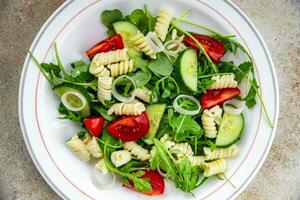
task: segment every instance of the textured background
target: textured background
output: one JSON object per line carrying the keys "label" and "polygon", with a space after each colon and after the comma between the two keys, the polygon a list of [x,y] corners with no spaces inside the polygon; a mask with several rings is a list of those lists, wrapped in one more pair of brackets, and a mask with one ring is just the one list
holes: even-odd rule
{"label": "textured background", "polygon": [[[268,199],[272,200],[281,199],[300,199],[300,122],[300,60],[298,56],[300,56],[300,0],[233,0],[237,5],[249,16],[263,36],[270,50],[274,60],[279,80],[280,94],[280,112],[278,128],[271,151],[258,174],[244,192],[237,199]],[[19,199],[60,199],[43,180],[34,166],[28,153],[24,143],[18,121],[17,103],[18,99],[18,86],[25,55],[38,30],[54,10],[62,4],[64,0],[0,0],[0,65],[1,69],[0,78],[0,191],[0,199],[6,200]]]}

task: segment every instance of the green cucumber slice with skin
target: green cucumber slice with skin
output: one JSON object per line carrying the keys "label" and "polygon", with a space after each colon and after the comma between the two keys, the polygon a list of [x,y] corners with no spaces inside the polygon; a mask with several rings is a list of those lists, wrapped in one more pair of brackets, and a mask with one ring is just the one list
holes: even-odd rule
{"label": "green cucumber slice with skin", "polygon": [[227,147],[233,144],[239,140],[243,132],[244,126],[244,119],[242,114],[237,115],[233,115],[225,112],[223,115],[222,119],[218,133],[215,144],[216,144],[217,147]]}
{"label": "green cucumber slice with skin", "polygon": [[82,94],[86,100],[87,103],[86,104],[84,108],[80,111],[78,112],[84,117],[88,117],[90,115],[91,107],[91,103],[90,98],[87,92],[83,90],[76,86],[69,84],[62,84],[57,86],[56,86],[53,88],[56,94],[60,97],[65,93],[68,92],[74,92]]}
{"label": "green cucumber slice with skin", "polygon": [[195,49],[189,48],[180,53],[176,61],[176,74],[178,74],[178,78],[179,80],[185,88],[191,92],[196,92],[197,90],[197,53]]}
{"label": "green cucumber slice with skin", "polygon": [[144,137],[144,141],[149,144],[153,143],[152,142],[152,140],[155,136],[159,127],[160,123],[161,120],[166,109],[166,104],[165,104],[155,103],[157,104],[152,104],[147,106],[146,108],[146,112],[149,120],[150,126],[150,128],[148,132]]}
{"label": "green cucumber slice with skin", "polygon": [[126,46],[131,43],[129,39],[136,35],[139,30],[134,24],[128,21],[119,21],[112,24],[112,25],[116,33],[117,33],[121,34],[123,41],[124,42]]}

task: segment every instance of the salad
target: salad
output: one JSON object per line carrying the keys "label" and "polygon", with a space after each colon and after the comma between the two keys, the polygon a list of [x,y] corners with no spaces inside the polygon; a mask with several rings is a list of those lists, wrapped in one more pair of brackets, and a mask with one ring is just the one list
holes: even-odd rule
{"label": "salad", "polygon": [[[99,42],[85,52],[89,59],[88,63],[81,60],[70,63],[71,70],[66,70],[62,64],[56,44],[54,45],[55,55],[57,63],[39,63],[31,52],[29,53],[61,101],[57,110],[62,115],[58,118],[71,120],[81,125],[82,129],[66,142],[66,146],[83,161],[97,161],[93,172],[92,181],[97,188],[104,189],[112,187],[116,181],[116,176],[119,176],[123,186],[146,195],[160,195],[164,193],[165,181],[173,181],[175,187],[190,194],[195,189],[204,185],[210,178],[215,177],[229,181],[226,177],[226,160],[238,155],[237,141],[242,137],[245,120],[242,113],[245,108],[252,109],[256,104],[256,95],[260,101],[269,123],[271,123],[259,91],[259,87],[255,77],[253,60],[244,46],[234,39],[235,35],[224,35],[194,22],[184,19],[191,12],[188,9],[176,17],[171,9],[161,8],[155,17],[146,6],[142,9],[137,9],[126,15],[119,10],[104,10],[101,14],[102,23],[107,27],[107,38]],[[243,53],[247,59],[239,64],[227,59],[229,54],[236,56]],[[199,28],[199,32],[192,32],[183,28],[182,24]]]}

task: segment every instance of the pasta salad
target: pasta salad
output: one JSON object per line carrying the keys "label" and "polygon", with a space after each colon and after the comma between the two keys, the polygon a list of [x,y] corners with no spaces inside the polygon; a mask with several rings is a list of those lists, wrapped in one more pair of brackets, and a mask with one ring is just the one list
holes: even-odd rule
{"label": "pasta salad", "polygon": [[[96,160],[92,181],[97,188],[102,189],[111,188],[116,182],[116,176],[119,176],[123,186],[146,195],[160,195],[164,193],[165,180],[173,181],[176,188],[188,193],[203,185],[213,177],[229,181],[226,176],[227,160],[238,155],[237,141],[242,137],[245,120],[242,113],[245,107],[252,109],[256,104],[256,95],[260,101],[268,121],[272,125],[260,94],[255,76],[253,60],[244,46],[234,39],[236,35],[224,35],[185,18],[191,11],[187,10],[177,17],[170,8],[160,8],[155,17],[146,6],[141,9],[137,9],[126,15],[119,10],[104,10],[101,14],[102,23],[107,27],[107,38],[99,42],[85,52],[90,62],[74,61],[69,72],[63,66],[55,43],[54,47],[57,64],[51,63],[39,63],[31,52],[29,53],[61,101],[57,110],[62,115],[58,118],[71,120],[81,125],[82,129],[66,142],[66,146],[80,159],[91,163]],[[238,64],[228,59],[230,54],[236,57],[238,52],[245,55],[246,61]],[[192,32],[181,27],[182,24],[198,28],[199,32]]]}

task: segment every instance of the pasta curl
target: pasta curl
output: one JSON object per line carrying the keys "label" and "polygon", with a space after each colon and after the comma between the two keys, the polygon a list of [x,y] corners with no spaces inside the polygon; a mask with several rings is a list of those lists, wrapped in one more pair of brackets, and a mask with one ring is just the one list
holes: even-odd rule
{"label": "pasta curl", "polygon": [[209,138],[216,138],[217,134],[217,129],[215,121],[214,116],[210,111],[211,110],[204,110],[201,117],[203,129],[204,129],[205,136]]}
{"label": "pasta curl", "polygon": [[86,147],[89,153],[91,153],[94,157],[98,158],[103,156],[102,150],[100,148],[97,141],[96,137],[92,137],[87,144]]}
{"label": "pasta curl", "polygon": [[125,49],[120,49],[107,52],[99,53],[95,55],[91,63],[91,66],[94,68],[100,67],[104,65],[106,65],[123,61],[125,61],[129,60],[129,58],[127,54],[127,48],[123,48]]}
{"label": "pasta curl", "polygon": [[90,153],[88,151],[86,146],[81,139],[79,139],[77,135],[76,135],[71,138],[71,139],[66,142],[67,147],[76,155],[82,160],[85,161],[89,161],[90,157]]}
{"label": "pasta curl", "polygon": [[151,57],[152,59],[156,59],[156,52],[151,47],[148,43],[144,35],[139,30],[138,33],[133,37],[131,39],[132,42],[135,47],[146,54],[147,55]]}
{"label": "pasta curl", "polygon": [[166,36],[168,32],[169,26],[171,22],[173,13],[171,10],[167,9],[160,9],[158,13],[158,16],[157,21],[154,28],[156,33],[159,38],[163,41],[166,39]]}
{"label": "pasta curl", "polygon": [[236,144],[234,144],[227,148],[218,148],[213,151],[211,151],[211,149],[207,147],[205,147],[203,148],[205,155],[205,160],[213,160],[217,159],[230,158],[236,156],[238,152],[238,149]]}
{"label": "pasta curl", "polygon": [[203,165],[205,161],[204,162],[204,157],[202,156],[193,156],[189,155],[188,158],[190,161],[192,166],[197,166],[202,167],[202,165]]}
{"label": "pasta curl", "polygon": [[90,73],[97,77],[108,77],[110,76],[110,72],[104,65],[96,66],[93,62],[90,64],[89,71]]}
{"label": "pasta curl", "polygon": [[226,160],[224,159],[220,159],[212,162],[206,163],[205,162],[202,166],[204,171],[203,175],[206,177],[208,177],[216,174],[223,173],[225,172],[226,168]]}
{"label": "pasta curl", "polygon": [[147,103],[151,103],[151,102],[153,103],[157,101],[157,99],[155,98],[151,98],[152,91],[151,91],[146,87],[144,86],[140,88],[136,88],[136,90],[134,92],[135,96],[140,99]]}
{"label": "pasta curl", "polygon": [[223,110],[222,109],[219,105],[214,106],[213,108],[209,109],[209,110],[213,116],[214,118],[215,123],[218,125],[220,125],[222,117]]}
{"label": "pasta curl", "polygon": [[136,156],[138,159],[143,161],[151,159],[151,155],[148,150],[145,149],[141,146],[136,143],[137,142],[132,141],[130,142],[125,142],[123,146],[125,150],[129,151],[132,155]]}
{"label": "pasta curl", "polygon": [[189,143],[185,142],[181,142],[183,143],[175,143],[175,145],[174,146],[170,148],[170,152],[177,155],[177,158],[180,159],[184,158],[184,156],[190,156],[188,155],[193,156],[194,154],[194,152],[193,152],[191,147]]}
{"label": "pasta curl", "polygon": [[210,79],[216,81],[213,84],[209,85],[207,89],[216,89],[229,88],[233,88],[237,87],[238,82],[236,81],[235,80],[235,75],[233,73],[229,73],[231,74],[221,75],[214,76]]}
{"label": "pasta curl", "polygon": [[102,174],[107,174],[108,173],[108,169],[105,163],[105,162],[104,158],[102,158],[96,163],[95,168]]}
{"label": "pasta curl", "polygon": [[111,70],[110,71],[112,77],[116,77],[122,75],[135,71],[134,60],[132,59],[128,61],[123,61],[121,62],[108,65],[107,68]]}
{"label": "pasta curl", "polygon": [[110,115],[114,113],[116,115],[139,115],[146,110],[144,104],[140,102],[136,101],[132,102],[126,103],[117,103],[111,106],[107,112],[108,115]]}
{"label": "pasta curl", "polygon": [[97,95],[100,102],[104,105],[105,105],[105,101],[111,101],[112,99],[112,88],[113,78],[111,77],[99,77],[98,80],[98,88]]}

